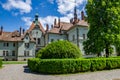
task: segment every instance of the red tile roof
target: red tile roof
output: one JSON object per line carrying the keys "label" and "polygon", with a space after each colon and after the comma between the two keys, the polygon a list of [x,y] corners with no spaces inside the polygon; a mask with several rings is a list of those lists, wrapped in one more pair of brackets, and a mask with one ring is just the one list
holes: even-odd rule
{"label": "red tile roof", "polygon": [[56,26],[55,24],[54,26],[50,31],[49,29],[48,33],[55,33],[59,34],[60,32],[60,30],[67,31],[71,26],[72,28],[73,24],[65,22],[60,22],[60,28],[59,26],[59,22]]}
{"label": "red tile roof", "polygon": [[88,21],[87,23],[85,20],[80,20],[79,22],[74,25],[70,28],[69,27],[68,31],[72,29],[77,25],[81,27],[81,26],[84,27],[89,27]]}
{"label": "red tile roof", "polygon": [[[32,31],[35,27],[35,23],[33,22],[28,30],[28,32]],[[38,25],[41,31],[45,34],[45,31],[40,22],[38,22]]]}
{"label": "red tile roof", "polygon": [[73,25],[72,23],[60,22],[60,28],[59,26],[59,22],[56,26],[55,24],[54,26],[50,31],[49,29],[48,33],[54,33],[59,34],[60,32],[60,30],[65,31],[67,31],[75,27],[75,25],[79,25],[84,27],[88,27],[89,26],[87,22],[83,20],[80,20],[80,21]]}
{"label": "red tile roof", "polygon": [[[4,32],[4,30],[0,36],[0,41],[12,41],[16,42],[17,41],[23,41],[22,38],[25,37],[26,34],[20,36],[19,32],[18,31],[10,32]],[[31,41],[35,41],[34,40],[30,35]]]}

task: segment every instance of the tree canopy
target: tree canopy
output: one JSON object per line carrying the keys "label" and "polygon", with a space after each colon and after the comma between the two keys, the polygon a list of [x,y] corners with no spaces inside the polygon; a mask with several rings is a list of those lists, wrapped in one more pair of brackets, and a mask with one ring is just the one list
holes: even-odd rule
{"label": "tree canopy", "polygon": [[84,49],[87,54],[94,53],[94,54],[98,54],[98,55],[103,51],[105,50],[106,54],[106,57],[108,57],[111,52],[111,45],[115,45],[114,44],[119,42],[120,40],[120,0],[116,1],[117,0],[88,0],[88,2],[86,6],[87,18],[89,25],[90,23],[90,28],[88,32],[88,36],[87,34],[88,39],[83,43],[84,45]]}

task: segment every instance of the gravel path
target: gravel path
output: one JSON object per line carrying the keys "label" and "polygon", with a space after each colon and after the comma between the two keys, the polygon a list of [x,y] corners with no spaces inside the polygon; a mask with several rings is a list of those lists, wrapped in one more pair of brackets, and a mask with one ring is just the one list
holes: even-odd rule
{"label": "gravel path", "polygon": [[26,67],[26,64],[13,64],[9,65],[3,65],[5,66],[1,69],[0,70],[0,80],[120,80],[120,69],[113,70],[107,71],[92,72],[82,73],[76,74],[60,75],[48,75],[38,74],[30,73],[29,69]]}

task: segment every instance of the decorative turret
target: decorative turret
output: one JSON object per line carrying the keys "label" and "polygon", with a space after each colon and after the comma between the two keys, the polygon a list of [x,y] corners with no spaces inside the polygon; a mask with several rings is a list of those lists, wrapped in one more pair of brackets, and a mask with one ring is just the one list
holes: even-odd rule
{"label": "decorative turret", "polygon": [[38,21],[38,18],[39,16],[37,12],[35,15],[35,21]]}
{"label": "decorative turret", "polygon": [[74,12],[74,21],[78,20],[77,19],[77,12],[76,7],[75,5]]}
{"label": "decorative turret", "polygon": [[[77,11],[77,7],[75,5],[74,11],[74,15],[73,24],[79,23],[77,22],[79,21],[78,18]],[[72,21],[73,20],[69,21],[72,22]],[[76,2],[75,1],[75,3],[76,3]]]}
{"label": "decorative turret", "polygon": [[38,25],[38,18],[39,16],[37,12],[35,15],[35,20],[34,21],[35,25]]}

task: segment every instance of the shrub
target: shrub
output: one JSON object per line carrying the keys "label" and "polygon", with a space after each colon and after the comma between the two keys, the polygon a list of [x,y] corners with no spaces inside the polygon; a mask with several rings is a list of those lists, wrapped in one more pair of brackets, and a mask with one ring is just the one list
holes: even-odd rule
{"label": "shrub", "polygon": [[111,69],[120,68],[120,58],[110,58],[106,59],[106,69]]}
{"label": "shrub", "polygon": [[106,68],[106,59],[104,58],[98,58],[94,59],[91,59],[91,71],[93,71],[102,70]]}
{"label": "shrub", "polygon": [[87,59],[38,59],[32,58],[34,59],[29,59],[28,61],[28,65],[31,70],[31,71],[35,71],[36,73],[36,71],[40,73],[53,74],[57,74],[72,73],[82,72],[91,71],[95,71],[107,69],[111,69],[120,68],[120,58],[95,58],[91,59],[93,58]]}
{"label": "shrub", "polygon": [[44,59],[49,59],[53,58],[57,59],[66,58],[79,58],[81,55],[80,49],[75,45],[73,43],[66,41],[55,41],[49,44],[44,48],[38,52],[37,57]]}
{"label": "shrub", "polygon": [[0,67],[2,67],[2,59],[0,59]]}
{"label": "shrub", "polygon": [[29,67],[31,71],[38,72],[38,70],[37,70],[39,66],[38,65],[40,60],[38,59],[40,58],[30,58],[32,59],[28,59],[28,67]]}
{"label": "shrub", "polygon": [[[91,70],[90,69],[91,63],[90,65],[90,60],[85,59],[87,60],[81,59],[83,60],[79,59],[40,59],[39,63],[38,61],[36,66],[34,63],[36,63],[37,60],[33,59],[29,59],[29,60],[28,64],[31,65],[33,65],[29,68],[33,71],[37,71],[41,73],[53,74],[57,74],[70,73],[83,72]],[[34,64],[29,63],[31,62]]]}

